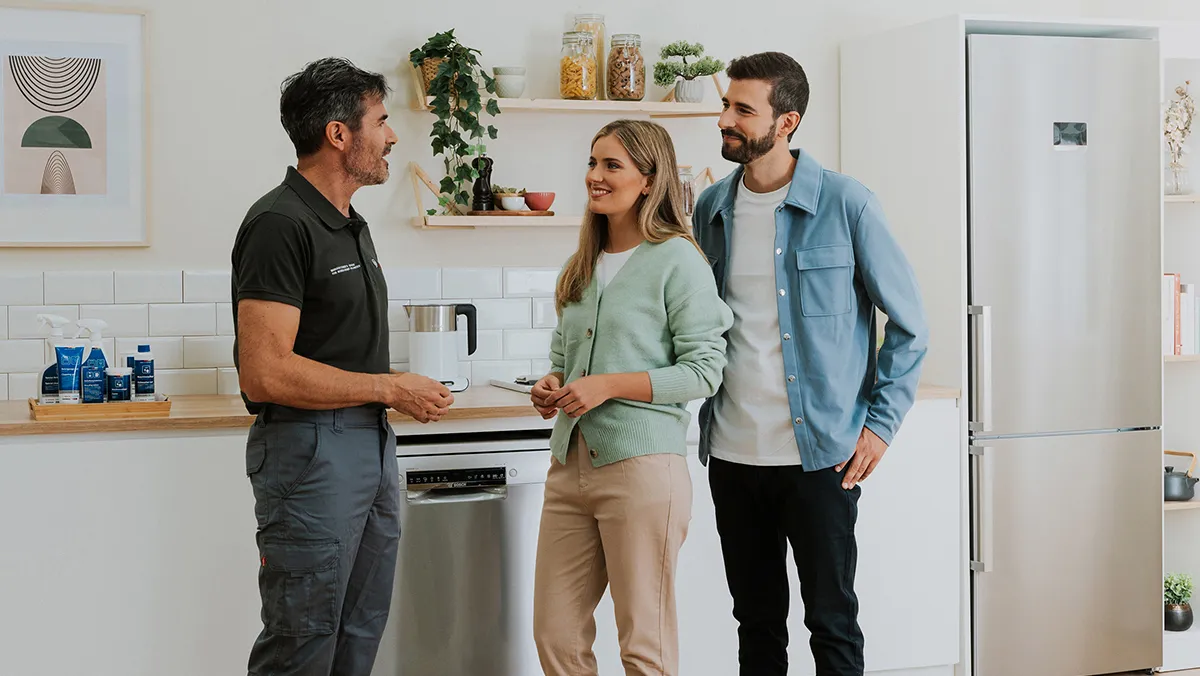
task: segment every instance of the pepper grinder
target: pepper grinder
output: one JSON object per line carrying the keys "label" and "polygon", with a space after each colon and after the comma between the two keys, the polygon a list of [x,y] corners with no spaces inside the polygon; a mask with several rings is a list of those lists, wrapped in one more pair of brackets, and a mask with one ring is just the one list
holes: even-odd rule
{"label": "pepper grinder", "polygon": [[492,159],[484,155],[476,158],[472,161],[472,166],[478,171],[479,176],[474,183],[473,192],[472,211],[489,211],[494,210],[494,202],[490,181],[493,163]]}

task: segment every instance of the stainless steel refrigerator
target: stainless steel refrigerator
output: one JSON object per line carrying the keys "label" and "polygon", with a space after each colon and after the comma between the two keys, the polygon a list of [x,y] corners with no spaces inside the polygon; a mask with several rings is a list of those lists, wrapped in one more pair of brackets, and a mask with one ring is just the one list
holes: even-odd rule
{"label": "stainless steel refrigerator", "polygon": [[969,215],[968,256],[973,632],[976,676],[1072,676],[1151,668],[1162,663],[1161,305],[1159,72],[1157,44],[1144,40],[970,34],[968,41]]}

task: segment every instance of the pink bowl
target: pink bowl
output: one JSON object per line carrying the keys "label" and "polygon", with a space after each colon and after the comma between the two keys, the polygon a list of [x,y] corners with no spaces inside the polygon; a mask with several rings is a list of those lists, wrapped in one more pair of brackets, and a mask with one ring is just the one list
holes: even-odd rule
{"label": "pink bowl", "polygon": [[525,202],[529,209],[535,211],[544,211],[549,210],[554,200],[555,196],[555,192],[527,192],[525,195]]}

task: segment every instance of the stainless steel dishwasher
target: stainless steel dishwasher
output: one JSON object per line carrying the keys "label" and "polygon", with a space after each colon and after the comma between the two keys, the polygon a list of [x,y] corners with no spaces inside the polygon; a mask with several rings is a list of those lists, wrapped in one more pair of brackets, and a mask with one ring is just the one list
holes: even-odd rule
{"label": "stainless steel dishwasher", "polygon": [[535,556],[545,480],[550,461],[548,429],[532,431],[399,437],[397,449],[401,478],[401,539],[393,600],[387,628],[372,676],[531,676],[541,673],[532,634],[532,611]]}

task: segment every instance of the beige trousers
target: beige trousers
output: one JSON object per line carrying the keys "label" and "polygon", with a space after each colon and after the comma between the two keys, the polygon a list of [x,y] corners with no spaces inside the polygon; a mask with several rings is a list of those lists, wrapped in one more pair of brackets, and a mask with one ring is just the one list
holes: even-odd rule
{"label": "beige trousers", "polygon": [[678,553],[686,537],[692,506],[692,484],[685,457],[671,453],[638,456],[594,469],[582,434],[576,433],[565,464],[552,459],[546,482],[536,561],[534,611],[534,635],[543,671],[548,676],[593,676],[599,673],[593,649],[596,630],[594,612],[607,586],[611,590],[622,660],[627,676],[677,676],[679,663],[675,589],[674,584]]}

